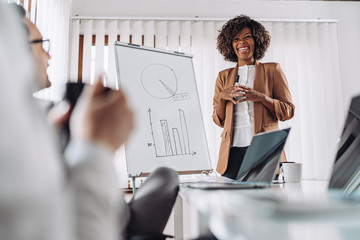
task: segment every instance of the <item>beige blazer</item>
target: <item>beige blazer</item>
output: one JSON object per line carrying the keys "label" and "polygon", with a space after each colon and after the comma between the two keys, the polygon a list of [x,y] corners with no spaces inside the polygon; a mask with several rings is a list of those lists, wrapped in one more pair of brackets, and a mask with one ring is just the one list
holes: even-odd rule
{"label": "beige blazer", "polygon": [[[290,119],[294,116],[295,107],[292,102],[292,98],[288,86],[286,78],[279,64],[277,63],[261,63],[257,61],[255,63],[254,90],[265,94],[274,99],[275,112],[271,112],[262,104],[258,102],[254,102],[254,134],[278,129],[278,121],[284,121]],[[216,124],[224,129],[221,135],[222,140],[220,146],[218,163],[216,171],[224,175],[228,165],[228,160],[232,138],[233,128],[233,103],[227,100],[226,104],[225,121],[220,120],[216,111],[219,101],[219,95],[223,90],[234,86],[238,72],[238,64],[236,67],[223,70],[219,73],[216,81],[214,98],[213,99],[213,119]]]}

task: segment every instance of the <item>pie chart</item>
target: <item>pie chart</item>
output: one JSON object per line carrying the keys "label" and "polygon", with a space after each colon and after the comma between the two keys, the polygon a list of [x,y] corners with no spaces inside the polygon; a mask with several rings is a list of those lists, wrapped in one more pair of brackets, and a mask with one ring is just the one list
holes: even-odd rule
{"label": "pie chart", "polygon": [[144,89],[149,95],[155,98],[161,99],[165,99],[173,97],[176,93],[178,89],[178,84],[177,80],[176,75],[173,69],[168,66],[161,64],[151,64],[144,68],[141,75],[141,82]]}

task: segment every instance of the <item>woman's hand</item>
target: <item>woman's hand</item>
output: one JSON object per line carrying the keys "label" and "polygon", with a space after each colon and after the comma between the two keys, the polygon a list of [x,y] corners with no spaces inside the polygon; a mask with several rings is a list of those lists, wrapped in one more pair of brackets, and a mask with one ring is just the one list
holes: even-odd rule
{"label": "woman's hand", "polygon": [[243,90],[241,90],[243,86],[239,85],[232,87],[223,90],[220,94],[220,99],[224,100],[228,100],[234,103],[235,104],[237,104],[238,101],[234,100],[238,97],[243,97],[241,96],[245,95],[239,92]]}
{"label": "woman's hand", "polygon": [[253,89],[242,85],[238,85],[239,89],[238,91],[240,91],[244,93],[242,94],[238,94],[240,98],[240,99],[235,102],[237,103],[243,102],[245,101],[262,102],[265,97],[265,94],[259,92]]}
{"label": "woman's hand", "polygon": [[239,94],[240,99],[235,102],[238,103],[247,101],[260,102],[273,113],[275,112],[274,100],[270,97],[253,89],[242,85],[238,85],[241,92],[243,92],[243,94]]}

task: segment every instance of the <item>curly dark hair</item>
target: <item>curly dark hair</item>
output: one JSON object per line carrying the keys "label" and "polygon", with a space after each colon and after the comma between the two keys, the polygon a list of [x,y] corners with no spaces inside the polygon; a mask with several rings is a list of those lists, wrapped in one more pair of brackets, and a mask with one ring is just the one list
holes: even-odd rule
{"label": "curly dark hair", "polygon": [[217,48],[224,57],[225,61],[237,62],[238,60],[236,53],[233,49],[232,44],[233,40],[240,31],[247,27],[250,29],[254,38],[255,45],[254,56],[254,60],[259,60],[263,58],[267,49],[270,44],[270,37],[269,33],[262,24],[256,21],[245,15],[240,15],[228,21],[219,31],[220,32],[217,38]]}

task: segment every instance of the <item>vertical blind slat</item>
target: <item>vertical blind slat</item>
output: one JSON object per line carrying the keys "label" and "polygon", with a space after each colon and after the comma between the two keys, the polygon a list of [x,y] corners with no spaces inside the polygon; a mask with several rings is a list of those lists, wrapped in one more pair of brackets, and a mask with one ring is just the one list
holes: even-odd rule
{"label": "vertical blind slat", "polygon": [[[304,93],[309,91],[308,90],[311,86],[310,77],[311,73],[308,69],[308,59],[301,57],[297,58],[297,65],[296,67],[298,71],[296,72],[298,81],[297,86],[301,100],[296,106],[295,113],[298,117],[301,124],[300,126],[302,131],[298,136],[301,141],[302,150],[303,166],[303,179],[309,179],[314,178],[315,173],[313,165],[314,144],[312,136],[313,129],[312,120],[311,110],[310,106],[312,105],[311,99],[300,95]],[[307,32],[308,24],[306,23],[298,23],[297,26],[296,36],[297,40],[304,44],[297,44],[296,46],[297,54],[301,55],[303,54],[307,55],[309,53],[308,44],[308,30]]]}
{"label": "vertical blind slat", "polygon": [[273,51],[274,53],[273,45],[274,41],[273,28],[273,23],[269,22],[261,22],[264,26],[267,31],[269,32],[270,36],[272,36],[271,40],[270,45],[263,59],[261,60],[264,62],[266,62],[272,59],[274,59],[274,56]]}
{"label": "vertical blind slat", "polygon": [[142,45],[142,21],[133,21],[131,25],[132,33],[132,43],[135,44]]}
{"label": "vertical blind slat", "polygon": [[91,83],[91,78],[90,80],[91,72],[91,60],[92,40],[92,29],[93,21],[91,20],[86,20],[88,21],[84,21],[84,28],[83,57],[82,62],[83,60],[82,73],[82,81],[85,83]]}
{"label": "vertical blind slat", "polygon": [[[216,51],[207,51],[207,49],[216,49],[216,38],[215,25],[213,21],[204,23],[204,45],[203,58],[204,62],[202,71],[204,72],[203,79],[203,85],[208,87],[202,89],[198,89],[198,91],[202,91],[204,95],[204,103],[202,106],[204,114],[203,116],[212,116],[213,106],[212,108],[213,92],[206,89],[215,89],[214,73],[213,71],[215,67],[215,60],[214,62]],[[216,166],[216,160],[217,148],[216,141],[212,140],[217,138],[216,131],[216,125],[212,121],[212,117],[207,117],[203,119],[205,125],[206,135],[208,144],[208,148],[210,152],[210,157],[212,167]]]}
{"label": "vertical blind slat", "polygon": [[117,31],[118,21],[114,20],[109,22],[108,27],[109,31],[108,32],[108,62],[107,81],[106,86],[112,87],[113,88],[118,89],[118,86],[116,82],[116,73],[114,49],[114,44],[116,40],[117,42]]}
{"label": "vertical blind slat", "polygon": [[[323,123],[316,120],[322,119],[321,110],[323,106],[320,104],[322,96],[317,96],[318,91],[323,91],[320,81],[321,77],[321,72],[317,71],[321,68],[320,63],[321,59],[318,51],[319,43],[318,28],[317,23],[308,23],[307,26],[307,31],[308,33],[307,38],[309,46],[309,52],[318,52],[318,54],[314,55],[308,59],[307,64],[307,68],[309,72],[309,81],[307,90],[312,106],[310,109],[310,116],[314,122],[311,125],[312,129],[311,133],[311,138],[314,144],[323,141],[320,135]],[[312,158],[313,163],[312,168],[312,172],[313,176],[317,176],[320,170],[321,171],[324,159],[328,155],[325,151],[322,155],[323,149],[323,144],[319,144],[313,151]]]}
{"label": "vertical blind slat", "polygon": [[331,43],[330,47],[332,55],[330,58],[329,66],[338,66],[336,67],[331,67],[331,72],[332,86],[334,86],[331,91],[330,95],[334,96],[334,106],[339,110],[338,115],[340,116],[344,116],[344,118],[334,118],[335,122],[335,128],[339,137],[342,130],[342,126],[345,116],[345,112],[343,108],[344,104],[342,87],[341,82],[341,78],[340,67],[341,65],[340,60],[338,36],[337,24],[332,23],[330,26],[330,32],[328,41]]}
{"label": "vertical blind slat", "polygon": [[36,8],[37,0],[32,0],[31,3],[31,8],[30,19],[34,24],[35,22],[36,12]]}
{"label": "vertical blind slat", "polygon": [[186,53],[190,53],[191,47],[191,22],[189,21],[185,21],[181,23],[180,24],[180,47],[179,51]]}
{"label": "vertical blind slat", "polygon": [[[296,43],[296,35],[297,23],[286,23],[284,27],[285,35],[284,33],[285,40],[288,44],[285,45],[285,53],[284,64],[280,63],[281,64],[287,78],[290,91],[291,92],[294,105],[297,106],[299,101],[298,92],[296,85],[298,81],[296,72],[297,60],[296,55],[297,57]],[[294,160],[301,163],[303,162],[302,151],[302,146],[300,138],[294,138],[293,141],[288,141],[285,147],[285,151],[289,160],[290,161]],[[296,125],[297,127],[292,129],[291,131],[293,135],[297,135],[301,134],[301,128],[299,118],[294,118],[290,120],[285,122],[279,122],[280,128],[283,128]]]}
{"label": "vertical blind slat", "polygon": [[72,26],[71,43],[70,63],[70,77],[69,77],[71,82],[77,82],[78,80],[78,73],[79,49],[79,45],[80,25],[80,21],[78,20],[76,20],[72,22]]}
{"label": "vertical blind slat", "polygon": [[119,27],[120,33],[120,41],[124,42],[129,43],[130,29],[130,21],[126,20],[125,21],[121,21],[120,24],[120,29]]}
{"label": "vertical blind slat", "polygon": [[104,71],[104,55],[105,35],[105,21],[103,20],[99,20],[101,21],[96,22],[96,36],[95,47],[96,51],[95,56],[95,73],[94,80],[97,80],[98,76],[102,75]]}
{"label": "vertical blind slat", "polygon": [[155,47],[158,48],[162,49],[166,49],[167,45],[167,22],[165,21],[159,21],[155,23]]}
{"label": "vertical blind slat", "polygon": [[[203,40],[204,42],[203,35],[203,22],[199,21],[192,24],[192,40],[191,53],[195,56],[197,57],[193,59],[194,64],[194,68],[198,70],[196,71],[195,71],[197,86],[198,89],[203,89],[204,85],[203,80],[203,70],[202,72],[203,64]],[[200,103],[202,104],[202,112],[203,110],[204,98],[204,94],[201,92],[199,92]]]}
{"label": "vertical blind slat", "polygon": [[26,10],[27,12],[29,9],[29,0],[24,0],[24,7]]}
{"label": "vertical blind slat", "polygon": [[[60,49],[69,49],[69,45],[70,39],[67,34],[60,35],[62,33],[69,33],[70,31],[70,21],[61,21],[59,20],[66,19],[70,19],[70,4],[72,4],[68,1],[62,1],[62,8],[61,12],[63,13],[63,18],[60,17],[58,21],[63,24],[62,25],[61,31],[58,35],[63,36],[61,39],[59,36],[59,40],[62,44],[62,48]],[[61,71],[62,75],[61,75],[64,81],[68,81],[69,71],[69,69],[68,62],[64,60],[69,58],[69,51],[62,51],[62,55],[59,60],[60,62],[61,60],[63,68],[62,66],[63,71],[62,72],[60,68],[59,71]],[[75,65],[78,66],[78,64]]]}
{"label": "vertical blind slat", "polygon": [[172,21],[174,22],[170,22],[168,26],[169,26],[168,31],[168,50],[177,51],[179,51],[179,33],[180,31],[179,26],[179,22],[177,21]]}
{"label": "vertical blind slat", "polygon": [[154,21],[148,21],[144,22],[144,46],[153,47],[154,47],[154,40],[155,26]]}

